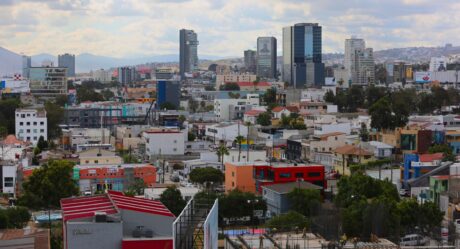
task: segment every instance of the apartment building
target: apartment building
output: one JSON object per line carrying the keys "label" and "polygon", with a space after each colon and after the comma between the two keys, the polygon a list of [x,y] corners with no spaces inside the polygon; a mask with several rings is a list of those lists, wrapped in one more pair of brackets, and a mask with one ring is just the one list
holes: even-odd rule
{"label": "apartment building", "polygon": [[47,126],[47,119],[45,110],[28,109],[17,109],[15,112],[15,134],[18,139],[24,141],[30,142],[35,145],[38,141],[41,135],[46,140],[48,139]]}

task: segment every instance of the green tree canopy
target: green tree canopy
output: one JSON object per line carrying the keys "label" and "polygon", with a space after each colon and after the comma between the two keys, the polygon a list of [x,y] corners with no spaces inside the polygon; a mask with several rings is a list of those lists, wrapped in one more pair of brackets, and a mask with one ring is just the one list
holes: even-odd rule
{"label": "green tree canopy", "polygon": [[266,211],[266,202],[260,197],[255,196],[255,194],[248,192],[242,192],[238,190],[233,190],[219,198],[219,213],[221,217],[228,218],[238,218],[252,216],[252,210],[261,210]]}
{"label": "green tree canopy", "polygon": [[30,221],[31,215],[26,207],[17,206],[15,207],[10,207],[6,209],[0,209],[0,229],[3,228],[13,228],[20,229],[26,226],[29,221]]}
{"label": "green tree canopy", "polygon": [[43,136],[40,136],[38,142],[37,141],[37,146],[40,150],[41,151],[42,151],[48,148],[48,145],[47,140],[46,142]]}
{"label": "green tree canopy", "polygon": [[178,189],[174,186],[170,187],[168,187],[160,196],[160,201],[176,216],[178,216],[182,211],[186,205],[186,202],[183,198],[179,189]]}
{"label": "green tree canopy", "polygon": [[257,116],[256,123],[263,126],[267,126],[271,125],[271,113],[269,112],[264,112],[262,113],[261,113]]}
{"label": "green tree canopy", "polygon": [[295,211],[308,217],[312,214],[312,209],[320,205],[321,197],[320,192],[319,190],[311,189],[305,189],[295,188],[290,192],[287,195],[291,205],[291,209]]}
{"label": "green tree canopy", "polygon": [[103,101],[104,99],[104,97],[99,93],[93,90],[95,88],[91,88],[87,86],[82,85],[82,86],[77,87],[77,99],[78,103],[81,103],[86,101],[90,101],[94,102]]}
{"label": "green tree canopy", "polygon": [[324,101],[331,103],[335,103],[336,101],[334,93],[333,94],[332,90],[328,90],[325,94],[324,97]]}
{"label": "green tree canopy", "polygon": [[447,144],[437,144],[430,147],[429,147],[428,151],[430,154],[442,152],[444,155],[443,161],[449,161],[454,162],[456,161],[456,157],[453,153],[453,149]]}
{"label": "green tree canopy", "polygon": [[15,134],[15,110],[21,107],[22,105],[19,99],[9,98],[10,99],[6,99],[0,100],[0,126],[7,128],[8,132],[8,134]]}
{"label": "green tree canopy", "polygon": [[239,85],[236,83],[226,83],[220,86],[220,90],[229,91],[239,91],[240,89]]}
{"label": "green tree canopy", "polygon": [[281,232],[286,231],[292,231],[297,228],[297,229],[302,230],[305,228],[309,228],[309,220],[304,216],[302,214],[295,211],[291,211],[287,213],[279,215],[275,217],[274,217],[267,222],[266,226],[273,229],[274,227],[277,231]]}
{"label": "green tree canopy", "polygon": [[191,171],[189,175],[190,181],[194,183],[203,184],[206,182],[221,183],[223,182],[224,176],[222,172],[218,169],[216,169],[211,167],[207,167],[205,168],[196,168]]}
{"label": "green tree canopy", "polygon": [[64,160],[53,160],[34,170],[31,176],[29,176],[23,184],[23,194],[18,200],[20,204],[34,209],[55,208],[60,207],[60,199],[69,197],[79,195],[79,190],[76,183],[72,178],[73,169],[74,163]]}

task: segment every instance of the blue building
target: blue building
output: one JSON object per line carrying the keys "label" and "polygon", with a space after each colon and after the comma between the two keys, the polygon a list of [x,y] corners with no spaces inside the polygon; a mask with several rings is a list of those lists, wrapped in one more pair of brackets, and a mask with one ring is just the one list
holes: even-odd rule
{"label": "blue building", "polygon": [[283,81],[287,82],[295,88],[303,88],[307,87],[320,86],[324,85],[324,65],[322,62],[322,27],[315,23],[300,23],[287,27],[283,28]]}
{"label": "blue building", "polygon": [[262,186],[262,198],[266,201],[267,205],[267,216],[274,216],[285,213],[289,212],[291,208],[291,204],[287,194],[296,188],[307,189],[313,189],[318,191],[322,191],[322,187],[316,185],[305,181],[301,181],[295,182],[284,183]]}
{"label": "blue building", "polygon": [[180,84],[178,81],[170,80],[158,80],[157,83],[157,94],[156,105],[157,109],[161,108],[162,104],[167,103],[167,102],[172,104],[178,109],[180,105]]}

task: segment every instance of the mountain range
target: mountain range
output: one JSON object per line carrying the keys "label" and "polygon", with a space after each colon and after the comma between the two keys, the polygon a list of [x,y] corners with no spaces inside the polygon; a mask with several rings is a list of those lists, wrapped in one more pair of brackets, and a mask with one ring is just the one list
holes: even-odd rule
{"label": "mountain range", "polygon": [[[92,70],[103,68],[105,69],[122,66],[129,66],[150,63],[177,63],[179,56],[175,54],[156,55],[134,58],[120,58],[95,55],[88,53],[83,53],[76,56],[76,69],[77,73],[84,72],[88,72]],[[443,47],[417,47],[397,48],[375,51],[374,56],[376,62],[383,62],[387,60],[402,60],[410,62],[428,62],[432,57],[460,55],[460,46],[447,45]],[[0,47],[0,75],[9,75],[22,71],[22,60],[21,55],[7,49]],[[200,59],[207,62],[203,64],[209,64],[213,61],[224,64],[241,64],[243,61],[241,57],[228,58],[210,55],[200,55]],[[51,60],[57,66],[57,57],[50,54],[40,54],[32,56],[32,66],[39,66],[45,60]],[[343,54],[339,53],[327,53],[323,55],[323,61],[327,64],[341,63],[343,60]]]}

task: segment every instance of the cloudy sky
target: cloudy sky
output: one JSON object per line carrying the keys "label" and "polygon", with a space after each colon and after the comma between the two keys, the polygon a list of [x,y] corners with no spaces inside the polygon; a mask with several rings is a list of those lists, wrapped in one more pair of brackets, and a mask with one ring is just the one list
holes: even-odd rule
{"label": "cloudy sky", "polygon": [[78,54],[85,52],[106,56],[129,57],[178,53],[178,30],[182,28],[193,29],[198,33],[200,43],[199,54],[222,56],[242,56],[242,51],[249,48],[255,48],[255,42],[258,36],[275,36],[281,49],[281,28],[299,22],[319,22],[323,27],[323,52],[343,52],[344,39],[353,34],[364,38],[369,46],[377,50],[395,47],[420,46],[439,46],[449,42],[455,44],[460,36],[460,1],[456,0],[298,0],[0,0],[0,46],[21,53],[29,54],[46,53],[56,54],[66,52]]}

